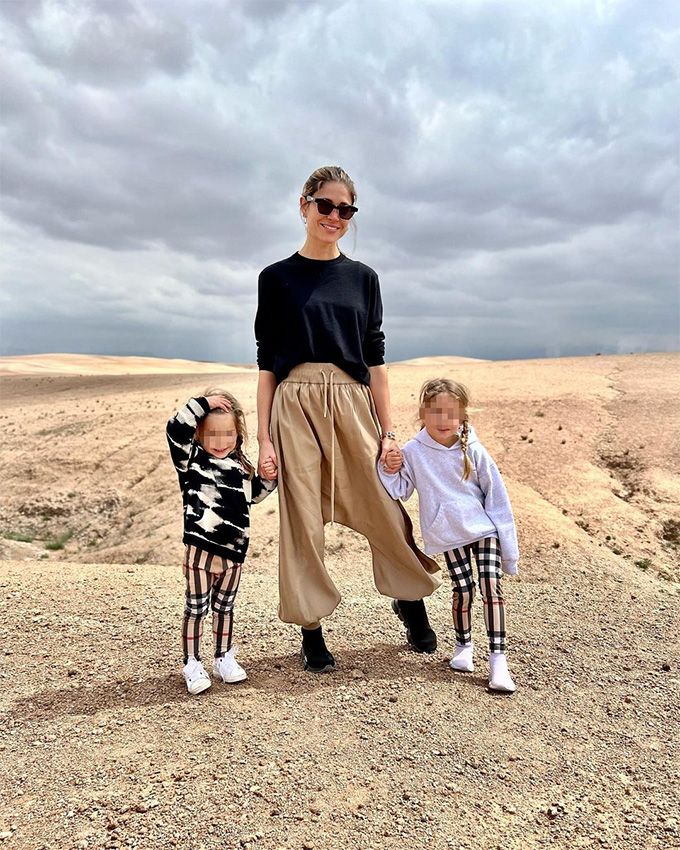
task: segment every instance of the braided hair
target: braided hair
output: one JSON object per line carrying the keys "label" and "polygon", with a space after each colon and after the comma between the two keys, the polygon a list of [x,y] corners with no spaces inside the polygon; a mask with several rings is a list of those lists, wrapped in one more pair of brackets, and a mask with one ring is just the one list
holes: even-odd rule
{"label": "braided hair", "polygon": [[463,417],[460,440],[464,463],[463,480],[467,480],[472,472],[472,464],[467,453],[469,438],[469,424],[467,411],[470,401],[469,391],[464,385],[447,378],[439,378],[426,381],[421,388],[420,395],[420,405],[421,409],[436,396],[443,393],[457,400],[463,409]]}
{"label": "braided hair", "polygon": [[[231,405],[231,411],[225,411],[219,408],[211,410],[209,415],[225,415],[229,412],[233,417],[237,434],[236,446],[233,453],[248,475],[250,481],[255,473],[255,468],[243,450],[243,446],[247,439],[247,428],[244,410],[236,398],[229,392],[220,388],[210,387],[203,392],[203,397],[220,396],[226,399]],[[201,443],[205,417],[196,429],[196,439]]]}

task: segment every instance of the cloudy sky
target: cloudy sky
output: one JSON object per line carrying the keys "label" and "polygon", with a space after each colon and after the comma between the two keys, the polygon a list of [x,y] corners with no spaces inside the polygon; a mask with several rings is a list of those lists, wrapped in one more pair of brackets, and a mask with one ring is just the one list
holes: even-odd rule
{"label": "cloudy sky", "polygon": [[346,236],[341,248],[379,271],[385,308],[389,360],[448,353],[493,359],[679,349],[678,134],[680,7],[674,0],[387,0],[32,0],[0,0],[2,145],[0,354],[60,351],[133,354],[253,363],[257,275],[262,267],[295,251],[304,240],[296,202],[307,175],[321,164],[341,164],[356,181],[358,196],[357,234]]}

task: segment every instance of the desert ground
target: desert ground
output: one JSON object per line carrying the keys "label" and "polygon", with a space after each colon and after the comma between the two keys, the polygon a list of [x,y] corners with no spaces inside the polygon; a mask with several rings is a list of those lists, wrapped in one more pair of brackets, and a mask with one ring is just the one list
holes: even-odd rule
{"label": "desert ground", "polygon": [[[504,475],[515,509],[522,554],[519,577],[506,580],[510,666],[519,688],[512,697],[489,694],[481,607],[475,607],[476,672],[456,675],[447,667],[453,644],[448,576],[427,604],[440,648],[427,658],[408,651],[401,626],[371,583],[369,549],[364,539],[342,526],[327,527],[327,564],[344,598],[324,629],[339,670],[317,677],[300,670],[298,632],[277,620],[277,497],[253,507],[251,547],[237,603],[235,631],[249,679],[238,685],[215,685],[199,697],[189,697],[180,676],[180,625],[183,600],[180,496],[165,442],[164,422],[182,402],[210,386],[224,386],[243,401],[254,434],[256,370],[251,366],[54,355],[0,360],[3,487],[0,494],[0,841],[7,848],[189,848],[199,850],[531,850],[535,848],[667,848],[680,846],[679,778],[680,354],[634,354],[499,363],[443,356],[390,364],[390,381],[400,441],[415,434],[416,397],[423,379],[445,375],[467,383],[473,395],[471,420]],[[406,504],[417,526],[417,502]]]}

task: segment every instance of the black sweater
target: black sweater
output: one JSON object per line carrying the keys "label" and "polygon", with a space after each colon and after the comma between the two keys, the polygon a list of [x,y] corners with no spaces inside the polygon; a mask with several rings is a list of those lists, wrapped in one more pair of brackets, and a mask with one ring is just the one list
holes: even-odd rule
{"label": "black sweater", "polygon": [[276,486],[276,482],[262,479],[256,474],[250,481],[246,472],[233,453],[222,459],[212,456],[194,439],[196,426],[210,411],[207,400],[202,397],[193,398],[168,421],[166,432],[172,459],[178,474],[184,509],[184,542],[238,563],[244,562],[249,542],[249,521],[250,505],[262,501]]}
{"label": "black sweater", "polygon": [[371,378],[367,367],[384,364],[384,334],[381,329],[383,313],[378,276],[370,267],[341,255],[333,260],[312,260],[295,253],[290,257],[267,267],[260,274],[258,286],[258,308],[255,323],[258,369],[275,372],[277,383],[283,380],[295,365],[305,362],[331,362],[362,383],[369,384]]}

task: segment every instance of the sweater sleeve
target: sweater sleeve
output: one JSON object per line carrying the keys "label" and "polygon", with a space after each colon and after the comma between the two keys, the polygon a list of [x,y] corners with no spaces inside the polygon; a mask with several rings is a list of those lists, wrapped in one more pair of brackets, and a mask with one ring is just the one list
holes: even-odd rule
{"label": "sweater sleeve", "polygon": [[367,327],[363,342],[363,357],[367,366],[375,366],[384,364],[385,348],[385,336],[382,330],[383,310],[379,280],[375,274],[371,280],[371,285],[368,309]]}
{"label": "sweater sleeve", "polygon": [[380,480],[384,487],[393,499],[398,500],[408,500],[414,492],[415,486],[414,477],[407,459],[404,455],[401,469],[395,473],[387,473],[378,460],[377,469]]}
{"label": "sweater sleeve", "polygon": [[257,347],[257,363],[259,370],[274,371],[276,328],[276,309],[273,296],[273,289],[265,269],[260,275],[258,281],[258,303],[254,327]]}
{"label": "sweater sleeve", "polygon": [[251,504],[256,504],[264,500],[268,495],[274,491],[277,485],[277,480],[266,480],[257,475],[255,475],[251,480],[252,487]]}
{"label": "sweater sleeve", "polygon": [[210,407],[205,397],[197,397],[189,400],[168,422],[166,428],[166,434],[172,460],[178,474],[182,491],[186,482],[186,475],[196,428],[199,422],[210,412]]}
{"label": "sweater sleeve", "polygon": [[519,554],[515,523],[508,494],[498,468],[486,449],[480,447],[479,455],[475,458],[479,483],[484,495],[484,503],[485,511],[496,527],[499,539],[503,572],[510,575],[517,575]]}

